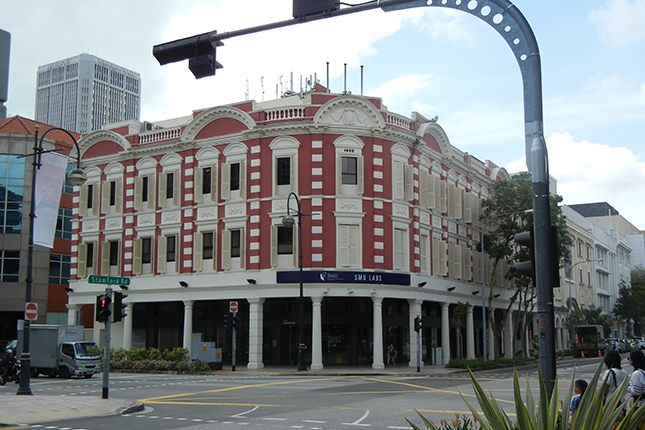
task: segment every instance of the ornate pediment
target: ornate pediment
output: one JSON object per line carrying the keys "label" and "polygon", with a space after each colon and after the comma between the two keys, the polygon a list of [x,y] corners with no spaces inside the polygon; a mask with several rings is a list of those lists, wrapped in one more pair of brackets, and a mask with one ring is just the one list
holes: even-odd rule
{"label": "ornate pediment", "polygon": [[321,107],[314,117],[314,123],[327,124],[334,126],[343,126],[373,128],[385,128],[385,123],[380,113],[375,106],[361,98],[349,96],[343,96],[334,99]]}

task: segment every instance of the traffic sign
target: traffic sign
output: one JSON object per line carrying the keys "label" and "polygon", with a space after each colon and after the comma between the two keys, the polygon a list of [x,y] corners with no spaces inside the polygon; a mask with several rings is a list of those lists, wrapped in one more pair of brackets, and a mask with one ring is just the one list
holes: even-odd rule
{"label": "traffic sign", "polygon": [[130,278],[124,277],[101,276],[95,275],[90,275],[88,278],[88,282],[94,284],[114,285],[118,285],[129,286],[130,284]]}
{"label": "traffic sign", "polygon": [[37,303],[31,302],[27,302],[25,306],[25,319],[31,321],[35,320],[37,319],[38,307]]}
{"label": "traffic sign", "polygon": [[237,313],[238,311],[238,302],[236,301],[231,301],[229,304],[229,311],[232,313]]}

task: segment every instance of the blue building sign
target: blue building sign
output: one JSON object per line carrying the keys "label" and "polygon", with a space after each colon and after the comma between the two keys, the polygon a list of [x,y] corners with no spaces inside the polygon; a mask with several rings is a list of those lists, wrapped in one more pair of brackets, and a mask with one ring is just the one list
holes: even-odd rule
{"label": "blue building sign", "polygon": [[[302,272],[304,283],[336,283],[359,284],[374,284],[397,285],[410,286],[410,274],[397,273],[353,271],[316,271],[308,270]],[[299,283],[299,271],[278,271],[276,276],[277,284],[286,283]]]}

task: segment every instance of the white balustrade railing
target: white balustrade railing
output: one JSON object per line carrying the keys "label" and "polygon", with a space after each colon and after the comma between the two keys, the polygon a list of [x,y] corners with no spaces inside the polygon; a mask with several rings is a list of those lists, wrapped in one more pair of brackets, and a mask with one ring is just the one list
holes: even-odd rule
{"label": "white balustrade railing", "polygon": [[139,136],[140,138],[139,143],[144,144],[180,138],[181,134],[181,127],[177,127],[175,128],[155,130],[150,132],[144,133]]}
{"label": "white balustrade railing", "polygon": [[397,126],[403,128],[407,130],[411,130],[411,126],[412,120],[403,116],[397,114],[389,113],[387,115],[387,124]]}
{"label": "white balustrade railing", "polygon": [[267,121],[288,120],[293,119],[301,119],[305,118],[305,107],[288,107],[284,108],[269,110],[265,111],[266,118],[264,119]]}

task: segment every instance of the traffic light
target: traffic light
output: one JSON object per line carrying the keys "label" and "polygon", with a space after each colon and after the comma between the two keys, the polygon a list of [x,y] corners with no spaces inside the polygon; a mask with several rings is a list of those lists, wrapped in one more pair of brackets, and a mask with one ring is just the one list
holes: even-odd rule
{"label": "traffic light", "polygon": [[517,273],[526,276],[528,276],[534,279],[535,275],[535,268],[534,245],[534,235],[533,230],[517,233],[514,237],[514,241],[518,244],[527,248],[529,255],[529,260],[520,261],[515,263],[515,269]]}
{"label": "traffic light", "polygon": [[223,327],[226,329],[232,326],[231,322],[230,313],[225,313],[224,316],[223,323]]}
{"label": "traffic light", "polygon": [[211,37],[218,33],[214,31],[153,46],[153,54],[160,64],[163,65],[188,59],[189,61],[189,68],[194,75],[196,79],[215,75],[216,69],[224,67],[216,61],[216,47],[225,45],[220,40],[211,40]]}
{"label": "traffic light", "polygon": [[414,329],[417,333],[418,332],[422,329],[422,322],[423,324],[422,318],[418,317],[415,317],[414,322]]}
{"label": "traffic light", "polygon": [[237,313],[233,313],[232,316],[232,327],[236,328],[237,327],[239,326],[240,321]]}
{"label": "traffic light", "polygon": [[105,323],[108,321],[111,314],[110,307],[111,300],[110,296],[105,294],[97,296],[96,307],[96,316],[95,320],[98,322]]}
{"label": "traffic light", "polygon": [[550,273],[550,286],[553,288],[560,288],[560,283],[559,262],[560,260],[559,255],[558,236],[556,227],[551,225],[550,228],[549,257]]}
{"label": "traffic light", "polygon": [[114,292],[113,318],[113,322],[118,322],[122,320],[122,319],[128,315],[125,313],[125,309],[127,306],[127,304],[123,304],[123,300],[129,296],[121,292]]}
{"label": "traffic light", "polygon": [[309,15],[320,13],[327,13],[337,10],[339,6],[339,0],[293,0],[293,18],[299,19]]}

